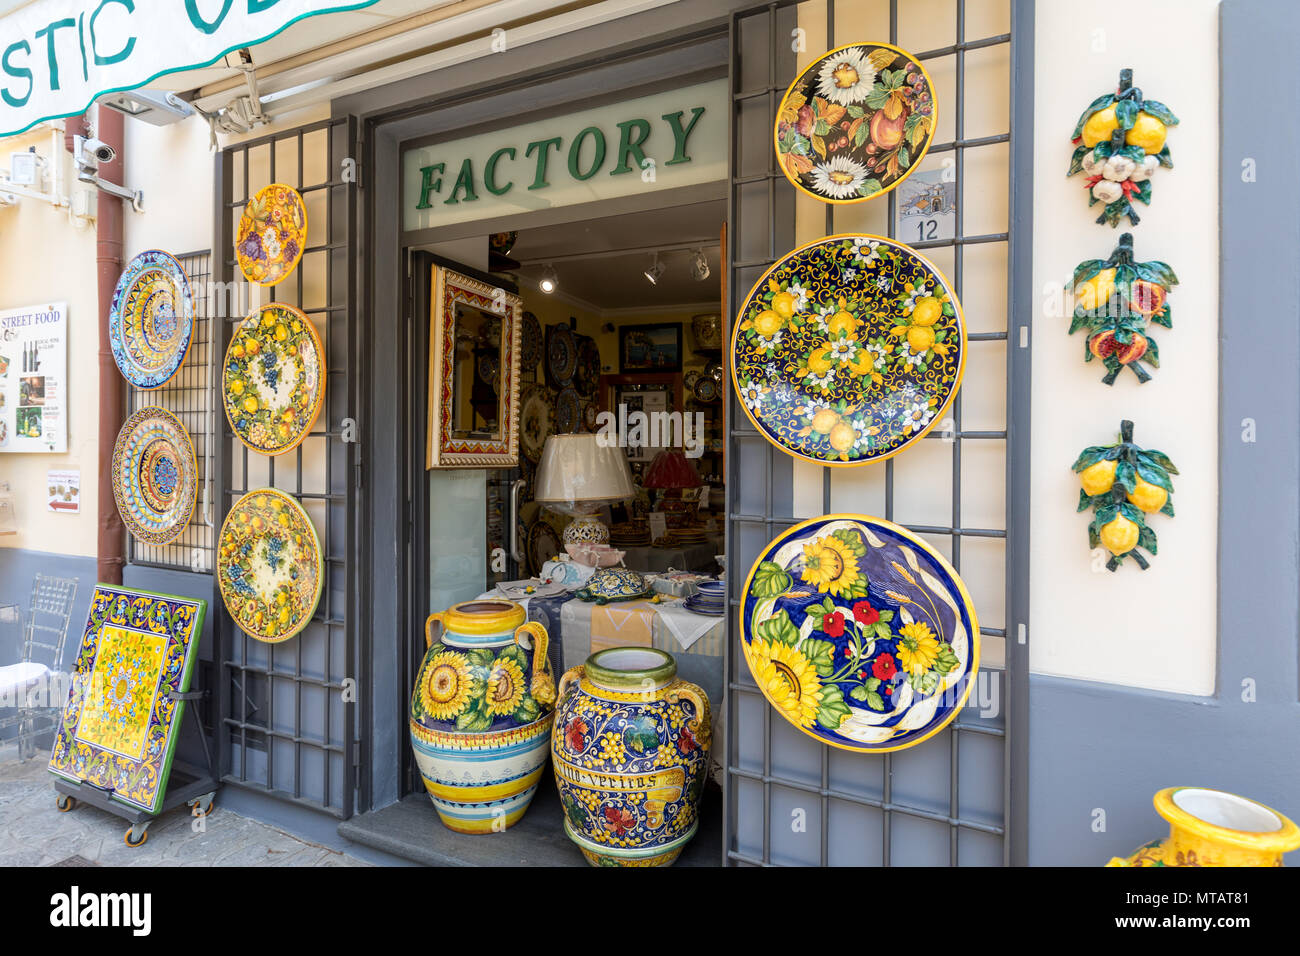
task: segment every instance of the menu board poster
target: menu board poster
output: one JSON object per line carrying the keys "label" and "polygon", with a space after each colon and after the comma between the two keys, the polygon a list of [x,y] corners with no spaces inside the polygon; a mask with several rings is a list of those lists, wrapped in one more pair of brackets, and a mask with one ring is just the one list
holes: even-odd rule
{"label": "menu board poster", "polygon": [[0,452],[21,453],[65,453],[67,448],[67,405],[66,382],[68,305],[65,301],[0,311]]}

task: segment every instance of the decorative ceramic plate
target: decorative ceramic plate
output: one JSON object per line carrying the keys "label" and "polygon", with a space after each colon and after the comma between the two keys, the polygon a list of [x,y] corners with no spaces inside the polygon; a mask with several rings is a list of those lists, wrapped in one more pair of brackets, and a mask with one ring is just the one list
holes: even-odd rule
{"label": "decorative ceramic plate", "polygon": [[591,398],[597,393],[602,367],[599,349],[594,339],[586,336],[577,336],[577,358],[574,375],[574,385],[582,397]]}
{"label": "decorative ceramic plate", "polygon": [[599,406],[594,402],[588,402],[583,404],[582,414],[583,426],[586,431],[591,432],[597,432],[598,426]]}
{"label": "decorative ceramic plate", "polygon": [[175,695],[187,693],[202,631],[206,601],[98,584],[93,591],[88,617],[72,669],[71,686],[56,731],[48,767],[52,773],[67,780],[84,781],[110,794],[113,800],[154,814],[161,810],[186,702]]}
{"label": "decorative ceramic plate", "polygon": [[296,447],[312,429],[323,403],[326,379],[324,348],[311,320],[297,308],[281,303],[269,303],[252,312],[233,331],[226,354],[222,380],[223,405],[233,432],[252,450],[266,455],[280,455]]}
{"label": "decorative ceramic plate", "polygon": [[548,522],[539,516],[528,529],[525,547],[525,552],[530,574],[536,576],[540,574],[543,565],[554,558],[563,551],[560,533]]}
{"label": "decorative ceramic plate", "polygon": [[850,44],[828,52],[808,66],[789,88],[779,107],[774,133],[778,162],[787,179],[799,190],[821,201],[840,204],[858,203],[889,191],[916,169],[930,146],[935,128],[934,86],[924,68],[906,51],[885,43]]}
{"label": "decorative ceramic plate", "polygon": [[531,371],[535,369],[541,357],[543,342],[543,334],[541,326],[535,314],[529,311],[522,312],[520,343],[521,353],[521,370],[526,371]]}
{"label": "decorative ceramic plate", "polygon": [[218,542],[216,570],[221,595],[234,622],[251,637],[271,644],[292,638],[307,626],[318,604],[323,584],[323,562],[320,544],[312,522],[297,500],[276,489],[265,488],[248,492],[233,505],[222,526]]}
{"label": "decorative ceramic plate", "polygon": [[711,403],[717,400],[720,394],[718,383],[712,377],[701,377],[696,381],[692,390],[697,401],[705,403]]}
{"label": "decorative ceramic plate", "polygon": [[243,274],[250,282],[264,286],[273,286],[289,277],[300,261],[306,242],[308,228],[305,204],[300,194],[291,187],[278,183],[265,186],[247,204],[237,228],[236,241],[236,259]]}
{"label": "decorative ceramic plate", "polygon": [[548,390],[542,385],[531,385],[524,393],[520,407],[520,449],[525,458],[534,463],[538,462],[547,437],[553,432],[554,416],[552,401]]}
{"label": "decorative ceramic plate", "polygon": [[601,604],[642,599],[653,595],[654,589],[641,573],[622,567],[605,567],[597,570],[588,580],[585,586],[575,592],[575,596],[581,600]]}
{"label": "decorative ceramic plate", "polygon": [[725,376],[725,370],[723,364],[717,360],[712,360],[705,366],[704,376],[712,379],[716,384],[721,385]]}
{"label": "decorative ceramic plate", "polygon": [[149,250],[139,254],[128,263],[116,285],[109,316],[109,340],[115,360],[124,378],[134,387],[151,390],[162,387],[183,365],[193,334],[193,306],[189,284],[183,269],[174,257],[160,250]]}
{"label": "decorative ceramic plate", "polygon": [[559,392],[555,399],[556,409],[555,417],[556,425],[556,432],[561,434],[575,433],[581,421],[581,403],[577,390],[572,387],[566,387]]}
{"label": "decorative ceramic plate", "polygon": [[570,384],[577,365],[577,345],[572,329],[563,323],[546,327],[546,375],[553,387],[560,388]]}
{"label": "decorative ceramic plate", "polygon": [[806,734],[841,749],[882,753],[912,746],[936,734],[956,716],[967,699],[978,667],[980,643],[978,619],[965,585],[947,561],[925,541],[889,521],[864,515],[838,514],[807,520],[787,530],[767,546],[750,572],[742,592],[739,623],[745,657],[754,680],[778,713]]}
{"label": "decorative ceramic plate", "polygon": [[120,430],[115,443],[111,466],[114,495],[118,511],[128,531],[141,542],[153,545],[165,544],[179,537],[188,526],[195,505],[197,484],[197,464],[191,437],[182,423],[170,412],[160,407],[144,407],[132,414]]}
{"label": "decorative ceramic plate", "polygon": [[939,270],[912,249],[889,239],[867,235],[832,235],[801,246],[776,263],[751,290],[740,309],[731,342],[733,384],[747,416],[768,440],[796,457],[820,463],[857,465],[890,457],[919,440],[942,419],[959,386],[966,357],[966,332],[959,303]]}

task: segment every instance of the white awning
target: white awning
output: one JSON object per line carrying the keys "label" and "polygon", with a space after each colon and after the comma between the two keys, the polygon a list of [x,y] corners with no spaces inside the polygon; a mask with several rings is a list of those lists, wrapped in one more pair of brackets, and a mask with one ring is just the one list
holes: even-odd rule
{"label": "white awning", "polygon": [[20,5],[0,0],[0,10],[10,10],[0,18],[0,137],[21,132],[42,121],[81,113],[97,98],[106,93],[138,89],[164,75],[212,64],[231,51],[261,43],[300,20],[320,14],[359,9],[373,5],[378,0],[36,0]]}

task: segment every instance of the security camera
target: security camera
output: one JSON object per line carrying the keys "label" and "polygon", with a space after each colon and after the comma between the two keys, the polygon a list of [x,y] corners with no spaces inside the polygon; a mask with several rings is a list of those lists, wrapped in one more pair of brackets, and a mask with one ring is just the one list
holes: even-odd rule
{"label": "security camera", "polygon": [[95,167],[102,163],[105,164],[113,162],[116,156],[115,149],[103,141],[91,138],[75,137],[76,158],[79,165],[87,167]]}

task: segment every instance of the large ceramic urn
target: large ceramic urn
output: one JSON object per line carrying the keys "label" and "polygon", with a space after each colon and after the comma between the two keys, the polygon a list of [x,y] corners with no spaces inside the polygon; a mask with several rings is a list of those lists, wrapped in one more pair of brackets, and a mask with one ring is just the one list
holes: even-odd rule
{"label": "large ceramic urn", "polygon": [[619,647],[599,651],[561,678],[551,749],[557,786],[564,810],[566,833],[593,866],[656,866],[672,864],[697,830],[700,797],[708,771],[711,728],[709,701],[700,687],[676,677],[676,661],[662,650],[640,647]]}
{"label": "large ceramic urn", "polygon": [[1146,843],[1126,859],[1113,858],[1106,866],[1283,867],[1283,854],[1300,848],[1300,827],[1285,816],[1262,804],[1227,792],[1203,788],[1166,788],[1157,792],[1153,800],[1156,810],[1170,825],[1169,837]]}
{"label": "large ceramic urn", "polygon": [[448,828],[465,833],[499,832],[518,822],[529,805],[545,766],[556,693],[547,658],[548,635],[541,623],[527,622],[524,607],[504,600],[479,600],[456,604],[446,611],[430,615],[426,623],[427,650],[412,693],[409,728],[415,757],[427,790],[442,821]]}

